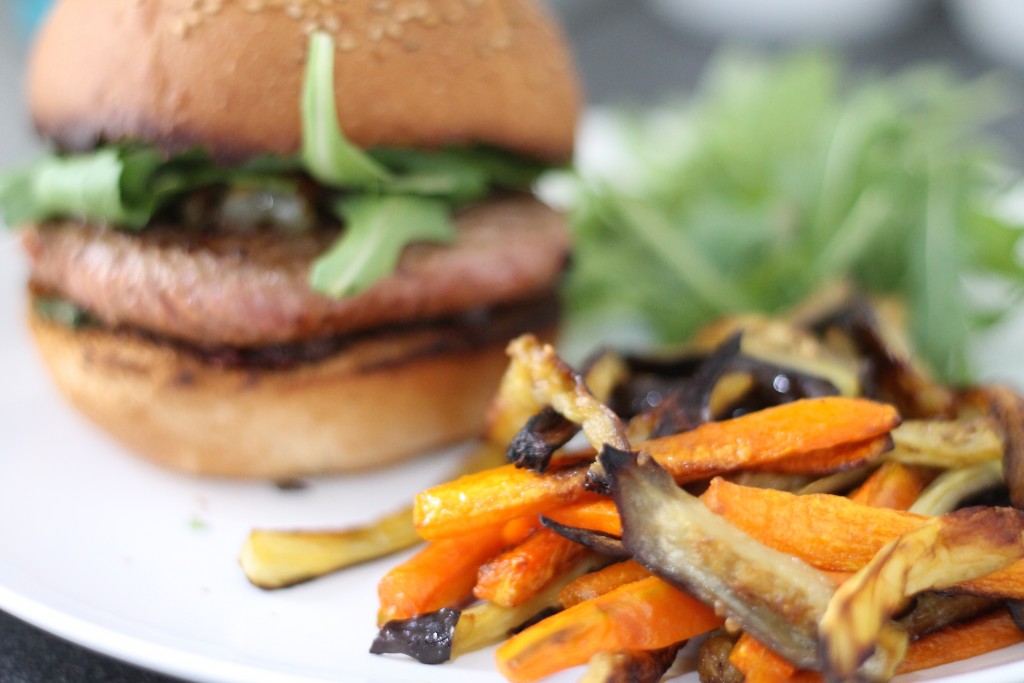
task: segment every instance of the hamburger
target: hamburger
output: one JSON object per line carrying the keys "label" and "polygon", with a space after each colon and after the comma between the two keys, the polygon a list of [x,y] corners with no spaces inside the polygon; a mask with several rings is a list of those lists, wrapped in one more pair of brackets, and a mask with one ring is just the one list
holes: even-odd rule
{"label": "hamburger", "polygon": [[543,8],[530,0],[103,0],[60,0],[52,9],[31,51],[28,80],[31,115],[37,131],[53,145],[54,154],[0,181],[0,203],[7,222],[18,230],[30,265],[30,329],[57,386],[73,405],[133,451],[174,469],[208,475],[276,479],[377,467],[475,435],[506,364],[505,343],[525,330],[553,335],[558,319],[557,285],[570,251],[564,219],[529,193],[537,174],[570,159],[581,98],[565,41]]}

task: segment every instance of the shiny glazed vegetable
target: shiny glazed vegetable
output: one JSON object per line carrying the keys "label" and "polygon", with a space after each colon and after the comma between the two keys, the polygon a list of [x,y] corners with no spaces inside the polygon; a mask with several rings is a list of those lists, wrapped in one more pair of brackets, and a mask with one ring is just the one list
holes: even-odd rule
{"label": "shiny glazed vegetable", "polygon": [[415,498],[409,518],[425,544],[419,552],[390,569],[379,582],[379,633],[371,651],[437,665],[495,643],[495,667],[513,683],[527,683],[580,664],[582,681],[657,681],[696,666],[704,683],[775,681],[876,682],[1024,641],[1007,608],[1018,610],[1024,587],[1024,514],[1006,504],[1015,488],[1001,476],[1015,465],[1024,418],[1014,391],[1001,387],[952,388],[935,381],[906,349],[886,342],[899,337],[883,307],[857,296],[803,308],[786,318],[738,317],[704,328],[691,345],[654,357],[602,352],[578,372],[548,347],[527,336],[510,345],[510,367],[492,406],[485,442],[511,463],[476,471],[426,489]]}

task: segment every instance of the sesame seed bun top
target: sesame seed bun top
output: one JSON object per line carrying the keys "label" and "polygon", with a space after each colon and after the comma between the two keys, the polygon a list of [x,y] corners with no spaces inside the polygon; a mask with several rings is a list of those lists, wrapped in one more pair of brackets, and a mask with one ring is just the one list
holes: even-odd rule
{"label": "sesame seed bun top", "polygon": [[29,97],[33,118],[40,133],[65,150],[82,151],[106,141],[145,140],[171,153],[200,146],[224,163],[269,153],[297,153],[301,142],[300,97],[309,33],[319,29],[333,34],[336,46],[335,85],[340,123],[347,136],[360,147],[391,146],[432,147],[484,144],[547,160],[561,161],[570,157],[581,95],[563,36],[540,5],[532,0],[101,0],[61,0],[54,7],[34,47],[29,71]]}

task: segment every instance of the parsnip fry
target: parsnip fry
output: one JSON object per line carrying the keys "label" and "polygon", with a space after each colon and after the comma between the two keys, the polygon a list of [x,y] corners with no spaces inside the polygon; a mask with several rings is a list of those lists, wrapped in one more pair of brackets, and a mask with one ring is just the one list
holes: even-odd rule
{"label": "parsnip fry", "polygon": [[413,523],[411,506],[362,527],[335,531],[291,531],[253,530],[244,544],[239,559],[242,568],[250,582],[261,588],[274,589],[298,584],[355,564],[375,559],[413,546],[421,540]]}
{"label": "parsnip fry", "polygon": [[524,335],[509,343],[508,351],[511,358],[512,372],[518,372],[527,377],[534,399],[542,406],[550,406],[570,420],[581,425],[583,431],[591,445],[598,448],[607,443],[623,449],[629,447],[622,421],[605,405],[593,396],[587,388],[582,378],[557,356],[552,346],[540,343],[533,335]]}
{"label": "parsnip fry", "polygon": [[869,564],[837,589],[820,623],[823,656],[826,664],[826,677],[847,681],[874,652],[888,621],[907,597],[927,589],[940,589],[990,574],[1024,557],[1024,512],[1006,508],[969,508],[931,519],[883,547]]}
{"label": "parsnip fry", "polygon": [[994,488],[1004,482],[1003,473],[1003,464],[1001,460],[982,462],[976,465],[947,471],[940,475],[921,493],[919,497],[909,509],[913,513],[930,516],[940,515],[952,511],[964,501],[973,496]]}
{"label": "parsnip fry", "polygon": [[657,683],[674,662],[681,645],[677,643],[664,648],[653,650],[634,650],[611,652],[598,652],[589,661],[586,670],[579,683]]}
{"label": "parsnip fry", "polygon": [[[240,552],[239,562],[248,580],[260,588],[277,589],[308,581],[353,565],[377,559],[413,547],[422,540],[415,528],[412,504],[364,525],[340,529],[308,530],[271,530],[257,529],[250,532]],[[456,475],[494,467],[504,461],[504,448],[484,442],[470,452],[459,465]]]}
{"label": "parsnip fry", "polygon": [[1004,441],[994,421],[986,416],[970,419],[948,420],[914,420],[906,421],[892,431],[894,447],[888,458],[910,465],[923,465],[948,469],[973,465],[1001,459],[1004,449]]}

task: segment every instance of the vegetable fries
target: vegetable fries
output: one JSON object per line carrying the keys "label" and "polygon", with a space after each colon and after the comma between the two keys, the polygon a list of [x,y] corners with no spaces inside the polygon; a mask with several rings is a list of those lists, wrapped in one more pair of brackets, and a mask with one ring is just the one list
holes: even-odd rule
{"label": "vegetable fries", "polygon": [[[488,443],[507,447],[508,464],[471,473],[422,491],[412,505],[416,531],[428,543],[420,553],[390,570],[380,582],[381,630],[371,652],[406,654],[426,663],[441,663],[496,642],[496,669],[514,683],[536,681],[566,667],[587,664],[583,681],[657,681],[672,671],[677,651],[691,639],[703,683],[887,680],[897,673],[932,667],[1024,641],[1007,608],[1024,598],[1024,514],[1007,503],[1024,488],[1003,479],[1001,463],[1018,468],[1024,432],[1024,401],[1003,387],[975,387],[963,392],[934,382],[912,357],[885,341],[899,335],[865,302],[856,298],[816,312],[770,322],[734,319],[705,332],[695,345],[661,357],[603,355],[577,373],[549,348],[526,336],[510,345],[510,368],[492,407]],[[801,342],[788,351],[759,336],[785,329]],[[857,367],[856,382],[832,369]],[[825,368],[844,388],[812,369]]]}

